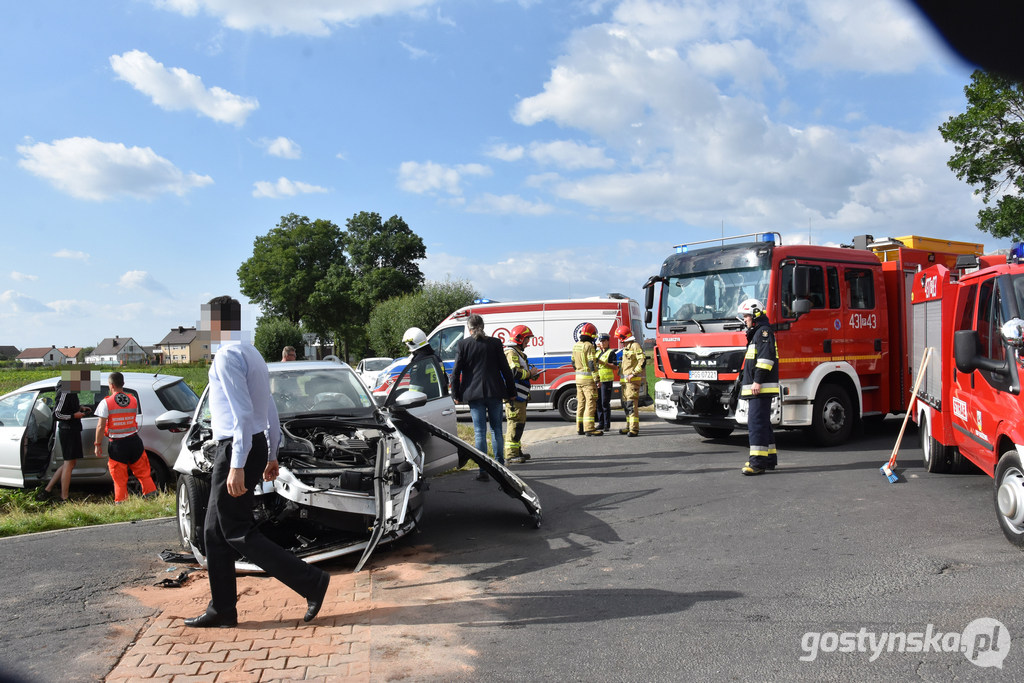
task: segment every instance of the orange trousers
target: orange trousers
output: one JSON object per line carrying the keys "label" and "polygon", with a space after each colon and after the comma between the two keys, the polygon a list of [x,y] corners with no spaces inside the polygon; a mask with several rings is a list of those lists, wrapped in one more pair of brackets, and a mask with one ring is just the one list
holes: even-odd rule
{"label": "orange trousers", "polygon": [[138,479],[142,487],[142,494],[145,495],[156,491],[156,487],[151,477],[150,466],[147,453],[143,451],[142,455],[133,463],[129,465],[109,459],[108,466],[114,485],[115,502],[124,502],[128,496],[128,491],[127,487],[129,471]]}

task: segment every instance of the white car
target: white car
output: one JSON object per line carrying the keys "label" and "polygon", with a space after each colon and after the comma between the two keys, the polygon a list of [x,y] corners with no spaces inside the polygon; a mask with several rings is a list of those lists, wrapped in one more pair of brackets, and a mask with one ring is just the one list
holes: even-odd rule
{"label": "white car", "polygon": [[[44,483],[63,462],[53,411],[56,399],[56,388],[60,375],[31,383],[0,397],[0,486],[24,487]],[[173,483],[172,465],[178,453],[184,430],[169,431],[156,428],[156,418],[168,411],[193,411],[198,401],[196,394],[181,377],[156,374],[125,372],[125,390],[137,398],[139,406],[139,432],[149,457],[153,479],[159,488],[165,488]],[[77,463],[72,476],[72,486],[76,483],[111,481],[107,465],[108,456],[95,457],[93,445],[98,418],[91,414],[82,418],[82,437],[84,457]],[[100,373],[100,392],[82,390],[78,392],[80,404],[94,410],[97,404],[110,393],[107,383],[108,373]]]}
{"label": "white car", "polygon": [[366,386],[371,389],[375,386],[379,373],[390,365],[394,359],[381,357],[361,359],[354,370],[363,381]]}
{"label": "white car", "polygon": [[[472,459],[493,476],[506,493],[522,502],[539,527],[541,510],[536,494],[512,472],[454,436],[456,423],[454,407],[441,361],[431,355],[409,365],[379,407],[348,364],[326,361],[297,361],[268,364],[272,392],[281,421],[282,439],[278,454],[279,477],[256,490],[255,514],[265,534],[306,561],[316,562],[355,552],[363,552],[355,571],[359,571],[379,543],[399,538],[413,529],[422,512],[424,477],[449,470]],[[212,439],[208,389],[193,414],[164,415],[160,428],[188,428],[175,467],[178,477],[177,509],[179,541],[205,566],[203,526],[209,493]],[[242,558],[236,562],[236,571],[261,571]]]}

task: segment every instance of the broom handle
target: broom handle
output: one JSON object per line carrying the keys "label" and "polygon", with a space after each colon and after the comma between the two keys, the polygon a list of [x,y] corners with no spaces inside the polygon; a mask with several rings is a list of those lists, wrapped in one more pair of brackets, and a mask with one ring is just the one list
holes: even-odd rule
{"label": "broom handle", "polygon": [[899,435],[888,463],[890,469],[894,467],[898,451],[903,435],[917,398],[917,393],[932,352],[932,347],[926,347],[916,380],[913,388],[911,397]]}

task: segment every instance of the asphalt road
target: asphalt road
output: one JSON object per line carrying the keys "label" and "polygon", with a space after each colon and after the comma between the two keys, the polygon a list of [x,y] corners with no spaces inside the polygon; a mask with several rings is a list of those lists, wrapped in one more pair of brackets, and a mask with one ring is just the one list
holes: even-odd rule
{"label": "asphalt road", "polygon": [[[534,681],[551,678],[597,681],[757,680],[1020,680],[1024,675],[1024,611],[1017,590],[1023,556],[1005,541],[993,517],[991,480],[985,475],[929,475],[920,468],[916,432],[904,438],[903,483],[891,484],[877,470],[891,452],[902,421],[892,417],[843,449],[819,451],[800,432],[779,433],[780,469],[758,477],[743,477],[745,434],[708,442],[689,430],[645,419],[641,438],[575,436],[533,447],[533,460],[518,469],[544,502],[545,525],[538,531],[514,523],[515,506],[482,505],[455,479],[436,481],[422,539],[476,580],[498,616],[493,623],[462,623],[463,637],[479,655],[469,679]],[[962,642],[971,652],[937,651],[935,645],[952,649]],[[908,634],[892,638],[893,652],[881,638],[889,633]]]}
{"label": "asphalt road", "polygon": [[[711,442],[645,414],[641,438],[569,436],[533,446],[531,462],[515,467],[539,495],[545,509],[542,529],[532,529],[523,506],[464,472],[432,481],[422,531],[407,543],[430,547],[451,574],[478,586],[471,620],[459,606],[440,603],[402,617],[425,628],[450,627],[475,658],[466,680],[530,681],[551,679],[602,681],[757,680],[1020,680],[1024,675],[1024,613],[1017,589],[1023,556],[1002,538],[992,511],[992,481],[984,475],[928,475],[919,468],[916,433],[905,438],[901,483],[889,484],[877,469],[893,448],[901,421],[892,417],[844,448],[819,451],[800,433],[779,433],[780,469],[758,477],[744,477],[745,434]],[[1,664],[33,681],[94,680],[108,671],[150,612],[116,591],[120,586],[159,579],[165,566],[155,556],[174,541],[170,522],[152,522],[0,540],[4,577]],[[382,548],[372,563],[378,567],[399,561],[400,551]],[[532,428],[559,424],[542,418]],[[341,571],[352,559],[330,566]]]}

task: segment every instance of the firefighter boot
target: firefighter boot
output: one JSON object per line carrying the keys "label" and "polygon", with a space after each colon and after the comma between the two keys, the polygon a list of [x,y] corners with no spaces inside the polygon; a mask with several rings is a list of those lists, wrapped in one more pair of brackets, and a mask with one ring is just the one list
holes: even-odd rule
{"label": "firefighter boot", "polygon": [[761,467],[755,465],[748,461],[746,462],[741,471],[744,475],[751,476],[759,475],[764,473],[765,469]]}
{"label": "firefighter boot", "polygon": [[630,430],[627,428],[629,427],[619,428],[619,434],[621,435],[625,435],[629,434]]}
{"label": "firefighter boot", "polygon": [[638,435],[638,430],[629,430],[627,434],[628,437],[637,437]]}

